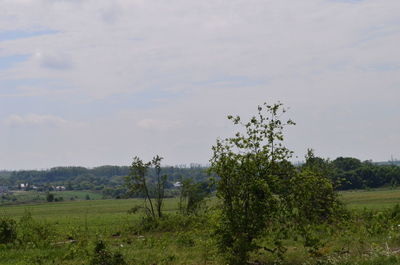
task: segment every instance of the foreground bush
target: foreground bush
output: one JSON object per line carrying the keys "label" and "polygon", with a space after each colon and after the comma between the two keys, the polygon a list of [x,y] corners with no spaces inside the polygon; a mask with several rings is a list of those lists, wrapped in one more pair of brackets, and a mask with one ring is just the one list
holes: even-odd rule
{"label": "foreground bush", "polygon": [[276,254],[281,260],[286,249],[282,241],[293,228],[299,230],[304,238],[305,245],[314,249],[319,245],[318,240],[313,239],[307,224],[318,224],[326,222],[334,215],[337,208],[337,199],[332,183],[317,170],[313,166],[300,171],[289,162],[292,152],[283,145],[284,136],[283,131],[285,126],[294,125],[292,120],[282,121],[281,117],[286,111],[281,103],[270,105],[265,104],[258,107],[258,113],[247,122],[242,122],[240,117],[227,117],[242,128],[233,137],[218,141],[214,147],[210,170],[221,178],[217,184],[217,196],[221,201],[221,212],[216,231],[216,236],[220,253],[225,256],[227,263],[240,265],[248,263],[251,253],[263,248],[258,242],[268,229],[277,230],[273,235],[273,248],[268,250]]}
{"label": "foreground bush", "polygon": [[6,244],[15,242],[15,241],[17,238],[17,224],[15,220],[8,218],[0,218],[0,244]]}
{"label": "foreground bush", "polygon": [[51,245],[53,237],[55,236],[55,232],[52,226],[46,223],[36,221],[32,216],[30,212],[26,211],[19,221],[17,228],[17,240],[20,245],[26,247],[46,247]]}
{"label": "foreground bush", "polygon": [[124,258],[121,253],[114,253],[107,249],[105,242],[99,239],[96,243],[94,250],[93,256],[90,263],[92,265],[125,265],[127,264],[124,259]]}

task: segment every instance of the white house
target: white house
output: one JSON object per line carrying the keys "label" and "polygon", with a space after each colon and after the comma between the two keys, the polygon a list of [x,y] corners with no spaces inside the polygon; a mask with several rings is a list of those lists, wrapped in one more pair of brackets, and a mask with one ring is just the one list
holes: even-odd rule
{"label": "white house", "polygon": [[182,183],[178,181],[176,182],[172,185],[176,188],[178,188],[182,186]]}

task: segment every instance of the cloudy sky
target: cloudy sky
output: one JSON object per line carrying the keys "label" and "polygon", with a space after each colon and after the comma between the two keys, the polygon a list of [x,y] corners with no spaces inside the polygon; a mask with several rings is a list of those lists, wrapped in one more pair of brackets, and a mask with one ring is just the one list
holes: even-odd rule
{"label": "cloudy sky", "polygon": [[46,168],[64,165],[96,166],[106,164],[128,165],[135,154],[147,160],[157,153],[165,157],[165,164],[207,163],[216,138],[229,136],[234,129],[226,119],[227,114],[239,114],[246,117],[254,113],[258,104],[280,100],[291,109],[287,115],[298,123],[288,131],[286,144],[302,160],[307,148],[315,148],[317,155],[325,157],[350,156],[381,161],[400,156],[400,0],[201,0],[0,0],[0,169]]}

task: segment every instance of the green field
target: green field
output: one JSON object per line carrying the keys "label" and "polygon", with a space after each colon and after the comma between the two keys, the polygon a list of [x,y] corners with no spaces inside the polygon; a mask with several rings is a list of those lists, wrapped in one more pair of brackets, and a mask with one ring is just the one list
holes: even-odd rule
{"label": "green field", "polygon": [[[82,226],[87,225],[92,232],[101,232],[107,230],[111,232],[116,231],[131,224],[133,220],[137,219],[139,215],[128,214],[128,210],[136,205],[140,205],[142,201],[138,199],[100,200],[101,195],[93,193],[72,191],[63,191],[54,194],[66,197],[78,197],[79,201],[69,201],[61,202],[12,205],[6,205],[0,206],[0,215],[19,218],[27,211],[31,212],[33,217],[39,220],[54,223],[56,227],[62,230],[67,226]],[[400,203],[400,189],[388,189],[386,190],[358,191],[350,191],[340,192],[340,198],[349,209],[368,209],[377,210],[391,207]],[[173,213],[177,211],[178,207],[178,203],[177,199],[167,199],[165,204],[164,211]],[[97,198],[97,200],[84,200],[87,193],[93,198]]]}
{"label": "green field", "polygon": [[400,189],[378,189],[376,190],[368,190],[348,191],[340,192],[340,198],[346,205],[350,209],[363,209],[363,208],[380,210],[380,209],[392,207],[397,204],[400,204]]}
{"label": "green field", "polygon": [[[92,192],[82,191],[63,191],[54,193],[57,196],[62,196],[66,198],[74,197],[79,201],[69,201],[53,203],[44,203],[0,206],[0,212],[2,216],[21,217],[25,211],[30,211],[35,218],[48,221],[56,221],[62,225],[68,223],[78,223],[81,225],[86,221],[91,224],[99,223],[106,226],[111,227],[117,226],[127,222],[135,216],[128,214],[128,210],[142,202],[138,199],[100,200],[101,195]],[[400,203],[400,189],[386,189],[382,190],[360,191],[348,191],[340,192],[340,198],[349,209],[377,209],[388,208]],[[164,210],[172,213],[178,209],[178,203],[177,199],[167,199]],[[88,193],[94,200],[84,200]],[[21,196],[34,196],[32,192]]]}
{"label": "green field", "polygon": [[[43,192],[33,191],[13,191],[12,194],[4,196],[4,195],[0,197],[0,206],[3,205],[29,204],[36,203],[41,203],[46,202],[46,197],[47,193]],[[97,193],[92,191],[53,191],[49,193],[54,194],[54,198],[58,201],[65,201],[86,200],[100,199],[103,197],[101,193]]]}
{"label": "green field", "polygon": [[[132,224],[132,220],[135,220],[140,216],[127,213],[132,207],[142,204],[142,200],[136,199],[122,199],[120,200],[104,200],[76,201],[38,204],[30,205],[9,205],[0,207],[0,214],[4,216],[20,218],[26,211],[30,212],[34,218],[51,223],[54,223],[59,231],[63,231],[67,227],[79,226],[80,227],[87,226],[91,232],[105,232],[112,233]],[[164,206],[165,212],[176,211],[178,203],[176,199],[167,199]]]}
{"label": "green field", "polygon": [[[143,215],[142,213],[132,214],[127,213],[132,207],[143,204],[143,200],[137,199],[124,199],[122,200],[89,200],[47,203],[38,204],[8,205],[0,206],[0,216],[13,218],[19,220],[28,212],[32,214],[34,220],[50,229],[50,246],[45,245],[34,248],[6,248],[0,244],[0,264],[89,264],[90,252],[94,247],[94,242],[99,239],[104,240],[111,250],[122,253],[131,265],[138,261],[142,264],[158,264],[159,260],[164,262],[160,264],[200,264],[209,258],[202,256],[207,247],[203,250],[202,245],[203,235],[197,235],[197,232],[191,229],[189,237],[195,237],[198,243],[193,247],[192,239],[186,236],[186,228],[181,229],[178,224],[168,224],[169,227],[175,227],[170,231],[146,233],[132,230]],[[178,211],[178,199],[165,199],[164,214],[172,215]],[[71,239],[80,243],[68,243]]]}
{"label": "green field", "polygon": [[[129,210],[136,205],[141,205],[143,201],[139,199],[99,200],[80,200],[37,204],[6,205],[0,206],[0,216],[5,217],[11,217],[18,221],[29,211],[35,222],[48,229],[49,237],[47,241],[34,246],[14,247],[0,244],[0,264],[90,264],[95,242],[100,239],[105,241],[110,251],[121,253],[129,264],[183,264],[222,264],[220,259],[216,253],[216,247],[210,235],[210,230],[207,226],[210,219],[198,219],[194,225],[190,224],[191,219],[168,219],[164,228],[147,232],[134,230],[143,214],[128,214]],[[368,224],[355,224],[344,230],[339,229],[337,233],[331,234],[321,251],[334,255],[346,247],[355,253],[358,264],[398,264],[396,259],[392,262],[383,262],[385,257],[368,256],[373,250],[373,256],[386,246],[390,249],[396,249],[400,247],[400,231],[379,232],[381,228],[375,226],[381,221],[372,216]],[[369,209],[374,212],[391,207],[400,202],[400,189],[389,190],[357,191],[340,192],[340,197],[348,209]],[[292,242],[293,247],[289,247],[286,264],[315,264],[303,262],[310,258],[298,242]],[[177,216],[178,204],[178,199],[166,199],[165,204],[165,213],[170,216]],[[78,193],[70,194],[64,191],[64,196],[74,196]],[[323,264],[353,264],[354,263],[320,263]],[[368,229],[377,229],[371,235]],[[82,192],[80,199],[85,197],[86,193]],[[214,198],[208,204],[215,204]],[[393,239],[387,240],[389,234]],[[366,260],[371,259],[371,263]],[[189,224],[190,228],[185,227]]]}

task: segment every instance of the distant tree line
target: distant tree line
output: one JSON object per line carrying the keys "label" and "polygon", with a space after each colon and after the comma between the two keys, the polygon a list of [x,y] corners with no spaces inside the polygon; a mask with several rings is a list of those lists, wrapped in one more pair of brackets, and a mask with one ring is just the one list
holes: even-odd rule
{"label": "distant tree line", "polygon": [[[129,175],[129,166],[101,166],[96,168],[74,167],[57,167],[45,170],[0,171],[0,186],[18,187],[19,183],[29,183],[31,189],[35,184],[45,191],[56,185],[62,185],[68,190],[86,190],[101,191],[108,197],[122,197],[126,192],[124,177]],[[313,163],[324,170],[323,174],[332,180],[338,190],[377,188],[385,186],[390,186],[394,187],[400,185],[400,165],[397,163],[383,162],[375,163],[371,161],[360,161],[359,159],[350,157],[339,157],[333,160],[324,159],[319,157],[312,157],[309,163]],[[173,188],[173,184],[184,179],[190,179],[197,183],[207,181],[210,176],[207,172],[207,168],[196,164],[192,164],[189,166],[171,166],[162,168],[163,174],[167,175],[166,188],[169,189]],[[301,168],[305,164],[298,166]]]}
{"label": "distant tree line", "polygon": [[[21,183],[28,184],[24,189],[37,189],[40,191],[48,191],[55,190],[54,187],[63,186],[67,190],[89,190],[102,192],[107,197],[123,197],[127,192],[125,184],[125,177],[129,175],[130,171],[130,167],[126,166],[101,166],[96,168],[74,167],[57,167],[46,170],[35,170],[3,171],[0,172],[0,186],[5,186],[17,188],[21,188]],[[163,174],[167,175],[167,179],[165,185],[167,189],[173,188],[175,183],[187,178],[191,179],[195,182],[201,182],[206,180],[210,177],[207,172],[207,168],[196,164],[192,164],[189,166],[168,166],[162,168]],[[150,176],[156,176],[152,171],[154,169],[150,167]],[[156,179],[150,179],[150,182],[154,182]]]}
{"label": "distant tree line", "polygon": [[374,163],[368,160],[363,162],[356,158],[348,157],[339,157],[334,160],[329,160],[317,157],[314,157],[307,162],[314,164],[315,167],[323,171],[323,174],[330,178],[333,182],[338,190],[360,189],[377,188],[387,186],[395,187],[400,184],[400,166],[395,163]]}

